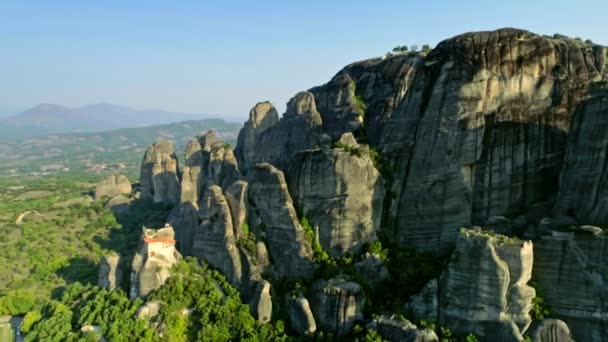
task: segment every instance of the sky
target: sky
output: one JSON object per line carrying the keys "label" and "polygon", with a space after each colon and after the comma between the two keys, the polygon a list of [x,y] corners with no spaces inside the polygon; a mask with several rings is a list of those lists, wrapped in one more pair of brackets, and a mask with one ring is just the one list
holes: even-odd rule
{"label": "sky", "polygon": [[288,99],[298,92],[326,82],[344,66],[355,61],[382,55],[397,45],[435,45],[442,40],[464,32],[516,27],[543,34],[560,33],[608,45],[608,0],[448,1],[360,1],[356,0],[264,1],[204,1],[155,1],[81,1],[22,1],[0,0],[0,115],[14,113],[41,103],[53,103],[72,106],[101,102],[110,102],[142,109],[155,109],[221,115],[245,120],[251,107],[258,101],[269,100],[282,112]]}

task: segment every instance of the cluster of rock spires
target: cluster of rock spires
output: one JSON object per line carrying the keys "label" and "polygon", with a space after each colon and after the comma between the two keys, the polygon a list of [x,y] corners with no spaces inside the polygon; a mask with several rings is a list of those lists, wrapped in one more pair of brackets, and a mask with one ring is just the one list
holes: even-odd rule
{"label": "cluster of rock spires", "polygon": [[[491,32],[468,33],[444,41],[427,54],[403,54],[357,62],[346,67],[326,84],[297,94],[289,102],[282,118],[270,102],[257,103],[240,133],[234,150],[210,132],[188,143],[181,170],[172,143],[158,142],[147,149],[141,168],[141,196],[176,206],[170,216],[180,253],[204,260],[224,273],[232,284],[241,290],[261,323],[272,318],[273,290],[269,279],[311,277],[317,268],[314,251],[315,243],[333,257],[357,254],[383,230],[394,242],[451,258],[446,270],[409,301],[415,318],[437,321],[458,333],[475,333],[482,341],[520,341],[527,335],[534,341],[608,341],[608,301],[606,235],[601,228],[586,225],[608,224],[607,156],[608,136],[608,48],[567,38],[552,38],[514,29],[503,29]],[[290,299],[288,307],[292,330],[305,335],[320,329],[348,335],[355,323],[362,321],[365,293],[360,284],[340,277],[316,280],[309,294]],[[409,341],[437,341],[436,335],[411,323],[386,316],[369,322],[385,339]],[[532,279],[556,318],[533,322],[530,313],[537,291],[529,285]],[[380,259],[370,254],[356,269],[375,278],[389,277]],[[113,260],[107,260],[103,269],[112,274]],[[314,231],[302,223],[303,217],[311,222]],[[475,225],[494,230],[467,229]]]}

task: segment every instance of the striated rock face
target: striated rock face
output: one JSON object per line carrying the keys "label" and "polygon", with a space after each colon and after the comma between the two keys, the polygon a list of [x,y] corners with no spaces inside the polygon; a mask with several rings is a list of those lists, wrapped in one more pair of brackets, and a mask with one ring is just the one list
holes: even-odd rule
{"label": "striated rock face", "polygon": [[437,279],[430,280],[421,291],[411,297],[408,306],[412,311],[415,318],[419,320],[425,320],[431,322],[437,321],[438,315],[438,296],[439,292]]}
{"label": "striated rock face", "polygon": [[181,179],[181,203],[196,205],[202,191],[202,181],[203,155],[201,146],[198,140],[195,139],[188,142],[185,149],[185,161]]}
{"label": "striated rock face", "polygon": [[382,178],[375,168],[367,150],[363,147],[358,145],[349,132],[343,137],[339,148],[314,150],[302,152],[295,155],[287,170],[289,188],[296,204],[315,226],[319,226],[319,239],[321,244],[330,255],[341,256],[349,252],[358,252],[362,246],[376,239],[375,232],[379,229],[384,195],[384,186]]}
{"label": "striated rock face", "polygon": [[300,92],[288,102],[286,112],[278,123],[261,133],[256,140],[256,144],[255,163],[267,162],[281,169],[285,168],[293,155],[297,152],[313,148],[321,144],[322,140],[322,121],[321,116],[317,110],[313,94],[309,92]]}
{"label": "striated rock face", "polygon": [[578,229],[571,232],[561,232],[553,231],[537,240],[534,245],[534,262],[533,277],[537,285],[539,293],[550,308],[553,316],[562,320],[566,323],[577,341],[608,341],[608,304],[608,285],[606,281],[608,277],[608,240],[604,233],[595,234],[591,231]]}
{"label": "striated rock face", "polygon": [[249,120],[245,122],[244,126],[239,133],[235,154],[238,160],[239,168],[245,172],[255,165],[256,159],[256,148],[257,150],[256,140],[260,134],[276,124],[279,120],[278,112],[269,101],[257,103],[251,110],[249,116]]}
{"label": "striated rock face", "polygon": [[131,194],[132,189],[130,180],[126,176],[122,175],[116,176],[112,175],[107,177],[96,185],[95,198],[99,199],[103,197],[113,197],[118,195]]}
{"label": "striated rock face", "polygon": [[515,341],[523,339],[522,334],[529,326],[531,322],[530,311],[536,290],[526,284],[532,276],[533,248],[532,243],[475,230],[463,230],[459,236],[454,253],[446,271],[441,276],[439,287],[439,322],[458,334],[474,333],[483,341]]}
{"label": "striated rock face", "polygon": [[313,261],[313,252],[309,241],[307,241],[303,230],[299,223],[294,207],[293,202],[288,190],[283,172],[266,163],[258,165],[247,175],[251,177],[250,183],[249,196],[253,211],[261,222],[261,232],[267,243],[274,268],[279,275],[289,277],[305,277],[311,275],[314,268]]}
{"label": "striated rock face", "polygon": [[247,220],[248,200],[247,192],[248,188],[248,183],[244,181],[238,181],[229,186],[225,191],[225,195],[229,205],[234,229],[234,232],[237,239],[244,235],[242,229]]}
{"label": "striated rock face", "polygon": [[412,342],[438,342],[439,340],[435,332],[429,329],[420,329],[409,321],[407,320],[398,320],[383,316],[382,316],[373,320],[370,326],[378,332],[380,336],[389,341]]}
{"label": "striated rock face", "polygon": [[362,309],[365,301],[365,295],[362,288],[359,284],[336,277],[329,280],[319,280],[314,283],[312,289],[312,307],[316,320],[319,324],[320,328],[326,331],[334,332],[340,336],[350,333],[356,322],[363,319]]}
{"label": "striated rock face", "polygon": [[146,151],[142,162],[140,175],[141,191],[141,197],[153,199],[156,202],[164,202],[170,204],[179,204],[181,195],[180,182],[178,175],[179,173],[177,158],[174,152],[174,147],[171,141],[164,140],[151,145]]}
{"label": "striated rock face", "polygon": [[174,229],[168,225],[164,228],[156,230],[144,228],[142,235],[139,249],[133,258],[132,269],[130,280],[131,285],[130,294],[130,298],[144,297],[154,290],[163,285],[170,276],[170,269],[182,257],[175,248]]}
{"label": "striated rock face", "polygon": [[[393,166],[392,198],[387,223],[396,233],[396,239],[402,243],[433,252],[446,253],[455,242],[458,227],[484,223],[489,217],[500,215],[511,217],[526,213],[532,208],[550,210],[555,199],[570,118],[579,101],[587,95],[591,84],[605,77],[605,50],[568,39],[553,39],[514,29],[503,29],[498,31],[469,33],[443,41],[427,55],[400,55],[357,62],[346,67],[335,76],[328,87],[311,89],[317,99],[332,97],[338,84],[349,78],[356,84],[356,91],[367,109],[365,116],[365,133],[372,146],[384,152]],[[347,116],[353,111],[349,108],[331,114],[319,100],[318,107],[325,125],[330,117]]]}
{"label": "striated rock face", "polygon": [[556,208],[559,213],[569,215],[586,224],[608,224],[608,188],[607,184],[608,176],[608,156],[606,152],[608,148],[608,119],[606,113],[608,113],[608,90],[602,90],[579,106],[573,118],[564,162],[564,168],[561,175],[559,193]]}
{"label": "striated rock face", "polygon": [[535,323],[534,323],[526,334],[534,342],[575,342],[571,335],[568,326],[562,321],[555,319],[544,319],[540,321]]}
{"label": "striated rock face", "polygon": [[200,202],[200,213],[201,223],[194,233],[193,242],[192,254],[196,257],[204,260],[224,273],[231,284],[238,287],[240,285],[242,274],[242,268],[240,255],[236,243],[232,218],[229,205],[220,187],[213,185],[206,189]]}
{"label": "striated rock face", "polygon": [[120,256],[116,252],[108,255],[104,256],[100,259],[100,264],[98,280],[98,286],[105,289],[110,290],[110,291],[120,287],[123,279],[123,273]]}
{"label": "striated rock face", "polygon": [[322,86],[311,89],[310,92],[315,96],[317,108],[322,117],[324,131],[330,135],[336,141],[343,133],[356,131],[363,127],[364,117],[366,110],[366,106],[358,97],[356,84],[348,74],[339,74],[326,84]]}
{"label": "striated rock face", "polygon": [[299,297],[290,301],[289,310],[290,324],[292,328],[300,335],[311,335],[315,333],[317,328],[315,320],[308,301],[305,297]]}
{"label": "striated rock face", "polygon": [[212,144],[205,164],[204,181],[205,186],[218,185],[224,189],[231,185],[233,183],[242,179],[242,177],[239,171],[236,158],[230,145],[222,142],[217,142]]}

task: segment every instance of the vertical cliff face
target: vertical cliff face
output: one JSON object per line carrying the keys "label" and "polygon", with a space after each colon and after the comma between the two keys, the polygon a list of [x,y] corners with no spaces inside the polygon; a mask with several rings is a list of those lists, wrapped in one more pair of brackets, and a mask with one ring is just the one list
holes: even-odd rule
{"label": "vertical cliff face", "polygon": [[608,297],[608,240],[605,234],[599,230],[591,230],[577,229],[569,232],[552,231],[538,239],[534,246],[535,259],[533,277],[538,285],[539,291],[545,301],[551,308],[553,315],[567,323],[577,340],[586,341],[603,341],[608,340],[608,307],[607,303]]}
{"label": "vertical cliff face", "polygon": [[175,205],[180,202],[181,193],[178,164],[174,149],[173,143],[165,140],[151,145],[147,150],[142,161],[140,177],[141,189],[141,194],[142,198],[148,198],[152,199],[156,202],[162,202]]}
{"label": "vertical cliff face", "polygon": [[201,224],[194,232],[192,254],[196,257],[204,260],[224,273],[232,285],[240,287],[242,275],[242,265],[240,255],[236,244],[236,240],[230,208],[220,186],[213,185],[206,189],[200,202],[200,210]]}
{"label": "vertical cliff face", "polygon": [[602,89],[597,90],[592,97],[580,105],[573,117],[564,164],[564,168],[561,175],[559,193],[556,209],[557,213],[564,215],[570,215],[586,224],[606,224],[608,220],[608,162],[608,114],[608,85],[604,84]]}
{"label": "vertical cliff face", "polygon": [[523,339],[522,334],[529,326],[532,320],[529,314],[536,291],[526,284],[532,276],[533,254],[533,247],[530,241],[525,242],[479,231],[463,230],[459,236],[454,253],[446,271],[441,277],[439,285],[439,321],[457,333],[464,334],[472,332],[484,340],[509,341],[518,341]]}
{"label": "vertical cliff face", "polygon": [[365,301],[365,295],[360,285],[356,283],[339,278],[333,278],[329,280],[319,280],[313,284],[313,292],[312,307],[316,320],[321,328],[327,331],[333,332],[340,336],[346,335],[350,332],[357,321],[361,321],[363,317],[362,309]]}
{"label": "vertical cliff face", "polygon": [[288,102],[286,112],[278,123],[261,133],[256,141],[257,151],[255,155],[255,163],[267,162],[280,169],[284,168],[295,153],[318,146],[322,140],[322,121],[321,116],[317,110],[314,95],[309,92],[300,92]]}
{"label": "vertical cliff face", "polygon": [[287,168],[287,172],[289,188],[296,204],[305,216],[309,218],[313,225],[319,228],[319,241],[327,252],[335,256],[341,256],[348,252],[357,253],[363,245],[376,239],[375,232],[379,230],[384,196],[384,181],[374,166],[367,148],[356,143],[351,133],[347,133],[338,141],[337,148],[312,150],[296,154]]}
{"label": "vertical cliff face", "polygon": [[293,206],[293,201],[289,193],[283,172],[268,164],[258,164],[247,177],[251,177],[249,195],[253,211],[260,220],[260,234],[267,241],[270,255],[278,274],[287,277],[301,277],[310,276],[314,269],[311,242],[307,240],[304,231],[300,224]]}
{"label": "vertical cliff face", "polygon": [[[446,271],[409,302],[417,318],[437,319],[458,333],[474,332],[484,340],[521,340],[531,321],[529,311],[534,292],[527,284],[532,272],[544,299],[553,309],[554,315],[566,323],[577,340],[600,341],[606,339],[605,237],[600,228],[571,228],[567,225],[608,224],[606,152],[608,148],[608,93],[607,48],[569,38],[551,38],[512,28],[494,31],[469,33],[445,40],[429,53],[399,54],[357,62],[345,67],[326,84],[295,94],[281,119],[270,102],[256,103],[240,134],[235,152],[211,132],[188,145],[180,187],[176,160],[171,146],[159,142],[149,148],[142,164],[142,196],[176,205],[180,198],[178,239],[184,253],[192,253],[192,241],[196,240],[198,256],[223,270],[248,296],[261,321],[269,319],[270,288],[262,278],[262,272],[289,278],[311,277],[316,269],[310,233],[303,228],[296,213],[305,215],[317,228],[320,245],[334,257],[359,252],[361,246],[376,239],[380,229],[396,243],[441,255],[454,253]],[[317,325],[344,335],[361,316],[359,303],[364,294],[337,281],[318,282],[310,296],[314,319],[301,306],[292,311],[295,329],[306,335]],[[522,233],[535,239],[533,260],[531,243],[476,230],[459,233],[459,227],[482,225],[506,234]],[[543,326],[535,325],[536,336],[568,336],[561,324],[549,322]],[[419,335],[420,331],[407,324],[386,324],[385,335]],[[558,218],[568,233],[538,228],[543,217]]]}
{"label": "vertical cliff face", "polygon": [[279,120],[278,112],[269,101],[257,103],[251,110],[249,115],[249,119],[239,133],[235,154],[237,157],[240,168],[244,171],[248,170],[255,165],[257,144],[256,140],[258,136],[277,123]]}
{"label": "vertical cliff face", "polygon": [[398,56],[359,62],[346,67],[335,78],[351,78],[367,108],[365,116],[366,136],[371,143],[390,157],[394,170],[394,180],[389,190],[397,197],[391,202],[388,226],[392,226],[397,240],[426,250],[445,251],[455,241],[458,226],[483,222],[493,215],[516,216],[537,208],[549,210],[554,204],[570,118],[579,101],[588,95],[590,84],[603,79],[605,71],[605,52],[598,47],[567,39],[551,39],[520,30],[504,29],[496,31],[465,34],[442,42],[426,56]]}

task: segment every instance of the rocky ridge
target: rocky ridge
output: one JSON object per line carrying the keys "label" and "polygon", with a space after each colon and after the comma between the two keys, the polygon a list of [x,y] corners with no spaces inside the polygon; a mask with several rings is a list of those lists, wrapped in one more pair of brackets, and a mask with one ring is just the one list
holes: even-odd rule
{"label": "rocky ridge", "polygon": [[[602,265],[604,246],[603,229],[584,226],[608,224],[604,208],[605,146],[608,136],[604,130],[608,81],[606,47],[562,37],[547,37],[512,28],[494,31],[468,33],[445,40],[428,53],[399,54],[357,62],[345,67],[326,84],[294,95],[281,119],[270,102],[257,103],[252,109],[234,150],[209,133],[188,145],[184,169],[180,171],[172,147],[163,141],[149,147],[142,164],[142,196],[177,206],[169,220],[175,225],[179,249],[186,255],[194,255],[224,272],[249,300],[260,321],[268,321],[273,290],[271,279],[313,278],[326,258],[346,258],[359,254],[382,234],[394,244],[450,258],[441,276],[409,300],[415,319],[434,319],[459,334],[475,333],[481,340],[521,341],[531,328],[533,299],[540,294],[577,340],[608,341],[608,334],[604,330],[608,309],[602,306],[608,274]],[[347,337],[356,322],[367,320],[360,308],[367,291],[360,284],[349,278],[318,279],[301,301],[291,305],[292,328],[302,334],[311,334],[314,327]],[[416,326],[384,321],[375,323],[391,340],[402,334],[418,334]],[[358,264],[361,275],[368,266],[381,272],[382,262],[372,265]],[[527,284],[533,276],[539,293]],[[486,228],[460,231],[475,224]],[[302,304],[310,299],[309,310]]]}

